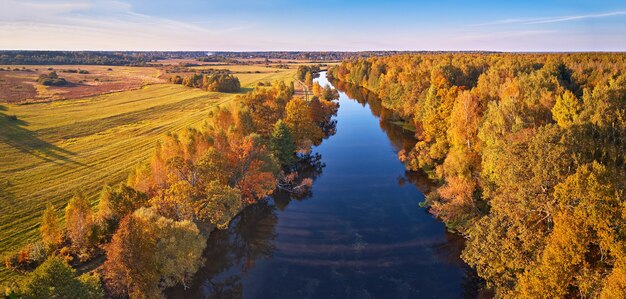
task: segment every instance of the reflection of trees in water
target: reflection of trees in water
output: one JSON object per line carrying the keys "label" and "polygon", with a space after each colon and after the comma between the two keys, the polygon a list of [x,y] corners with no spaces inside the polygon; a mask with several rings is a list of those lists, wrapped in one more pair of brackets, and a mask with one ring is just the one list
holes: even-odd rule
{"label": "reflection of trees in water", "polygon": [[221,281],[214,283],[207,279],[211,286],[211,292],[204,297],[208,298],[223,299],[228,299],[243,298],[243,287],[239,276],[231,276]]}
{"label": "reflection of trees in water", "polygon": [[338,81],[332,81],[333,85],[340,91],[344,92],[349,97],[364,106],[369,105],[370,110],[374,116],[378,118],[381,129],[384,131],[395,148],[396,152],[403,149],[408,150],[414,147],[416,140],[413,133],[391,122],[400,121],[402,120],[397,114],[390,110],[383,107],[382,103],[375,94],[361,87]]}
{"label": "reflection of trees in water", "polygon": [[[368,105],[373,115],[379,119],[379,124],[381,129],[385,133],[397,152],[403,149],[408,150],[412,149],[415,145],[417,141],[413,133],[391,122],[401,120],[394,112],[383,107],[382,103],[375,94],[361,87],[338,81],[332,81],[333,85],[340,91],[344,92],[348,96],[364,106]],[[407,183],[411,183],[424,193],[427,194],[431,191],[432,183],[424,173],[420,171],[416,172],[410,171],[406,171],[404,176],[398,177],[398,184],[402,186]]]}
{"label": "reflection of trees in water", "polygon": [[[300,182],[305,179],[312,179],[313,181],[320,176],[325,165],[321,160],[322,158],[318,152],[314,154],[308,154],[301,156],[294,169],[299,175],[298,179]],[[312,191],[309,187],[305,192],[300,192],[296,193],[290,192],[280,189],[275,190],[272,196],[273,201],[276,207],[282,212],[293,199],[300,201],[312,196]]]}
{"label": "reflection of trees in water", "polygon": [[[216,230],[211,233],[204,255],[205,264],[196,274],[191,288],[186,290],[179,287],[173,289],[168,292],[169,297],[176,298],[240,298],[242,294],[241,274],[247,272],[255,263],[259,259],[271,257],[275,247],[273,243],[276,236],[275,227],[277,220],[274,207],[266,202],[262,202],[245,208],[231,223],[229,230]],[[225,277],[221,274],[226,272],[237,273]]]}
{"label": "reflection of trees in water", "polygon": [[[252,268],[258,260],[272,257],[275,248],[274,241],[276,236],[275,229],[278,219],[276,213],[278,209],[283,211],[291,200],[302,200],[313,195],[309,189],[306,193],[293,194],[288,192],[277,190],[273,196],[273,201],[260,202],[244,209],[231,223],[227,230],[216,230],[211,233],[204,253],[205,265],[196,274],[191,288],[185,290],[180,287],[169,290],[168,297],[175,298],[242,298],[242,275]],[[303,155],[294,169],[300,174],[300,179],[309,178],[315,180],[322,172],[324,165],[321,161],[321,155],[317,153]]]}
{"label": "reflection of trees in water", "polygon": [[429,179],[427,175],[421,171],[410,171],[406,170],[403,176],[398,177],[398,185],[403,186],[408,183],[413,185],[417,187],[421,192],[425,194],[429,194],[434,188],[433,182]]}
{"label": "reflection of trees in water", "polygon": [[336,127],[337,121],[338,120],[332,119],[331,120],[322,124],[322,130],[324,133],[323,141],[324,140],[325,140],[334,135],[335,135],[336,131]]}

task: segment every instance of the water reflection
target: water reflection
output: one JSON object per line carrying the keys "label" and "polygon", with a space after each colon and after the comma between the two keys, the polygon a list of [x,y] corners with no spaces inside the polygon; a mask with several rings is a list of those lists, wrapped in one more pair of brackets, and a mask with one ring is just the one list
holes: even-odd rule
{"label": "water reflection", "polygon": [[[293,200],[301,201],[314,195],[310,189],[305,192],[293,193],[277,189],[270,200],[245,208],[231,223],[228,230],[216,230],[212,232],[203,255],[206,261],[204,266],[196,273],[195,278],[191,285],[186,288],[182,286],[170,289],[167,293],[169,298],[243,298],[242,276],[255,266],[257,261],[264,259],[271,258],[276,248],[274,241],[277,235],[275,227],[278,221],[277,212],[284,211],[288,204]],[[314,180],[321,175],[325,166],[319,153],[302,154],[294,170],[300,174],[300,180],[307,178]]]}
{"label": "water reflection", "polygon": [[271,257],[275,249],[274,240],[276,236],[275,227],[277,220],[275,207],[267,202],[262,202],[247,208],[232,222],[228,230],[217,230],[212,233],[208,241],[204,256],[206,260],[205,264],[196,275],[196,278],[188,290],[181,287],[170,290],[169,297],[174,298],[242,298],[241,276],[254,266],[257,260]]}
{"label": "water reflection", "polygon": [[[313,183],[317,177],[320,176],[325,165],[322,161],[322,156],[318,153],[312,153],[301,156],[299,161],[296,165],[294,171],[298,173],[300,177],[299,180],[308,179],[312,179]],[[313,196],[312,189],[310,188],[303,192],[295,193],[280,189],[278,189],[273,193],[272,198],[275,205],[280,211],[284,211],[287,206],[292,200],[296,200],[300,201]]]}
{"label": "water reflection", "polygon": [[[392,122],[402,120],[390,110],[383,107],[381,102],[375,94],[364,88],[339,81],[332,81],[333,86],[364,107],[369,106],[372,115],[379,119],[379,125],[381,129],[387,136],[395,150],[396,154],[403,149],[407,151],[413,148],[417,141],[414,133]],[[431,191],[432,183],[424,173],[417,171],[405,171],[403,176],[398,177],[398,185],[403,186],[407,183],[413,184],[423,193],[427,194]]]}

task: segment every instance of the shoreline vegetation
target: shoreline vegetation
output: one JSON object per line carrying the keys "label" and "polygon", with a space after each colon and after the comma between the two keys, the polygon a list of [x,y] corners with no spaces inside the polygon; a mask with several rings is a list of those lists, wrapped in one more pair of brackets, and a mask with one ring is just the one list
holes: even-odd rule
{"label": "shoreline vegetation", "polygon": [[409,170],[423,170],[440,186],[428,195],[423,205],[451,229],[464,235],[467,240],[462,257],[499,297],[588,297],[621,298],[626,296],[626,223],[623,212],[626,207],[626,155],[626,88],[626,54],[577,53],[573,54],[413,54],[347,60],[329,70],[328,78],[362,87],[374,93],[385,108],[393,111],[396,117],[415,128],[416,146],[398,155]]}
{"label": "shoreline vegetation", "polygon": [[[40,231],[41,241],[28,244],[16,252],[5,257],[5,267],[26,275],[23,279],[6,287],[6,296],[22,296],[26,298],[60,297],[67,298],[100,298],[106,296],[158,298],[163,296],[162,290],[175,285],[185,285],[204,261],[202,256],[208,236],[213,229],[226,229],[231,220],[246,207],[264,200],[276,190],[296,196],[308,192],[313,180],[297,173],[297,164],[310,158],[310,149],[335,132],[332,117],[338,110],[337,91],[308,81],[314,95],[308,100],[295,96],[294,86],[277,81],[268,85],[264,84],[238,96],[232,104],[218,106],[209,112],[203,127],[186,129],[179,133],[168,133],[156,146],[152,157],[132,170],[126,182],[102,188],[95,212],[84,194],[77,191],[65,208],[65,228],[61,225],[56,206],[49,204],[41,219]],[[234,75],[202,75],[183,79],[185,86],[219,90],[223,84],[228,91],[239,91],[239,80]],[[313,77],[307,68],[306,77]]]}

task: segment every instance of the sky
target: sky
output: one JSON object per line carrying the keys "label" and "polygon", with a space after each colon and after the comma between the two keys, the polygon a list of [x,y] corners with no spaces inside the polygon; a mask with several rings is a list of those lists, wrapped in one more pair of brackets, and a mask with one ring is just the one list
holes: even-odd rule
{"label": "sky", "polygon": [[626,51],[626,0],[554,0],[500,1],[466,0],[409,1],[333,0],[301,1],[295,0],[23,0],[0,0],[0,49],[63,50],[172,50],[205,51],[355,51],[382,50],[434,50],[451,51],[474,50],[509,51]]}

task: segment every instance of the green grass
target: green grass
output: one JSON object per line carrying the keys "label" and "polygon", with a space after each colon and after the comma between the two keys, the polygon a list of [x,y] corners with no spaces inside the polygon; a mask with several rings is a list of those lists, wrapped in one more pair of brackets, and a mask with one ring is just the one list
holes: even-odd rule
{"label": "green grass", "polygon": [[[207,112],[214,106],[232,101],[237,95],[203,91],[178,85],[158,84],[147,86],[141,89],[102,95],[80,99],[27,105],[0,105],[0,256],[19,248],[29,241],[38,239],[38,227],[41,214],[48,203],[53,203],[61,215],[64,207],[74,192],[80,189],[95,202],[99,191],[104,183],[115,184],[126,179],[129,169],[148,158],[151,154],[157,141],[168,131],[178,131],[187,127],[200,126],[207,118]],[[278,73],[240,75],[242,86],[246,91],[261,81],[290,80],[294,71],[283,71]],[[15,274],[0,267],[0,282],[7,280]],[[12,119],[8,115],[16,115],[18,120]]]}

